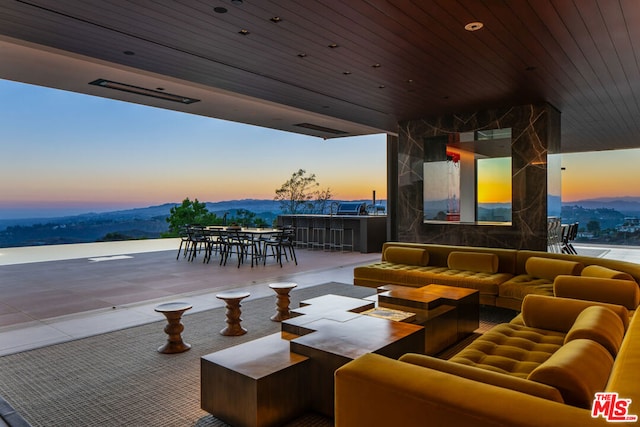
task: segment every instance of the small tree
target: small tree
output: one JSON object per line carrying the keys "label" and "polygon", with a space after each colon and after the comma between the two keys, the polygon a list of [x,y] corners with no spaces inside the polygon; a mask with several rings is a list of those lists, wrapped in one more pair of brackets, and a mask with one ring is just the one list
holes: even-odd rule
{"label": "small tree", "polygon": [[182,205],[177,205],[171,208],[169,217],[165,218],[169,225],[169,232],[164,236],[177,236],[181,228],[187,225],[193,224],[212,225],[217,222],[217,218],[215,214],[209,212],[205,203],[199,202],[197,198],[192,202],[188,197],[183,200]]}
{"label": "small tree", "polygon": [[314,211],[317,213],[324,213],[330,205],[331,200],[333,196],[331,191],[328,187],[324,190],[319,190],[314,193],[315,203]]}
{"label": "small tree", "polygon": [[232,219],[232,222],[236,222],[240,225],[244,227],[249,227],[254,223],[256,215],[255,213],[245,209],[238,209],[236,213],[236,217]]}
{"label": "small tree", "polygon": [[301,213],[304,209],[309,206],[314,194],[313,190],[320,185],[316,181],[315,174],[306,175],[306,170],[300,169],[292,174],[291,178],[284,183],[280,188],[275,190],[276,195],[274,200],[280,202],[281,210],[285,213],[294,214]]}

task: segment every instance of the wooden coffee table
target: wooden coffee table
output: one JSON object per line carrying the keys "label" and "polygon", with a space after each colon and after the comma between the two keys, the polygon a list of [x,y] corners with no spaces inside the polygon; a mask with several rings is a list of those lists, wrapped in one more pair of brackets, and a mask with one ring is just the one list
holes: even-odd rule
{"label": "wooden coffee table", "polygon": [[471,289],[432,284],[419,288],[415,288],[397,285],[385,285],[378,288],[378,293],[373,299],[377,301],[377,306],[416,313],[416,323],[425,327],[425,354],[434,355],[454,344],[475,331],[479,326],[479,291]]}
{"label": "wooden coffee table", "polygon": [[305,411],[312,409],[333,418],[334,411],[334,373],[337,368],[366,353],[372,352],[395,358],[409,352],[421,352],[424,347],[424,334],[420,325],[399,322],[358,314],[374,307],[373,301],[332,295],[326,295],[301,302],[301,308],[291,310],[293,317],[281,322],[282,332],[242,344],[204,356],[201,360],[201,408],[230,424],[241,426],[267,426],[280,425]]}

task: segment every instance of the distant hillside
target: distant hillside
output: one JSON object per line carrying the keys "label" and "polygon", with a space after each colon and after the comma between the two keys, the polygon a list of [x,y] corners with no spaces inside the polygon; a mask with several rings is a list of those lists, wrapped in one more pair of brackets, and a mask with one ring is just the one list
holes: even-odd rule
{"label": "distant hillside", "polygon": [[563,201],[563,206],[579,206],[588,209],[611,209],[619,212],[626,216],[640,216],[640,197],[615,197],[610,198],[602,198],[573,201]]}
{"label": "distant hillside", "polygon": [[281,212],[280,203],[273,200],[247,199],[241,199],[243,200],[238,200],[215,202],[206,202],[206,206],[209,211],[217,214],[220,212],[224,213],[226,211],[241,209],[245,209],[258,214],[259,213],[270,212],[279,213]]}
{"label": "distant hillside", "polygon": [[[166,218],[170,213],[170,209],[175,206],[180,204],[180,201],[175,203],[166,203],[161,205],[130,209],[98,213],[89,212],[84,214],[60,217],[42,218],[32,218],[0,219],[0,231],[4,230],[8,227],[13,226],[21,226],[26,227],[38,224],[56,223],[57,224],[65,224],[90,221],[117,221],[144,220],[162,218]],[[272,200],[261,200],[247,199],[245,200],[238,200],[218,202],[206,202],[207,209],[211,212],[221,215],[225,212],[240,209],[246,209],[256,213],[271,212],[277,213],[280,212],[279,203]]]}
{"label": "distant hillside", "polygon": [[[0,247],[10,247],[91,242],[103,240],[122,240],[158,238],[169,229],[166,219],[170,214],[171,208],[181,203],[167,203],[162,205],[100,213],[88,213],[79,215],[50,218],[14,219],[0,220]],[[272,224],[281,212],[280,203],[270,200],[245,199],[219,202],[206,202],[207,209],[221,218],[227,213],[229,218],[238,217],[237,211],[241,209],[252,212],[267,224]]]}

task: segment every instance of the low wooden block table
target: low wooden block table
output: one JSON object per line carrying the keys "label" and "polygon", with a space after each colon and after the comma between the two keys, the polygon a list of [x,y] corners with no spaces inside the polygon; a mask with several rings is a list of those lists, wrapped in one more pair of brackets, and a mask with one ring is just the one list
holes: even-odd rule
{"label": "low wooden block table", "polygon": [[456,309],[458,340],[462,339],[469,335],[479,328],[479,291],[471,289],[434,284],[425,286],[421,289],[431,294],[437,295],[442,299],[445,304],[454,306]]}
{"label": "low wooden block table", "polygon": [[379,293],[375,296],[379,306],[388,308],[416,313],[416,323],[425,327],[425,354],[434,355],[464,338],[479,327],[479,291],[471,289],[440,285],[429,285],[419,288],[396,285],[385,285],[378,288]]}
{"label": "low wooden block table", "polygon": [[359,314],[346,321],[319,318],[303,326],[312,332],[291,341],[290,351],[310,357],[311,363],[307,375],[313,379],[311,390],[311,408],[329,417],[334,417],[334,371],[348,362],[367,353],[375,353],[395,359],[409,352],[420,352],[424,346],[424,333],[421,326],[408,323],[397,322]]}
{"label": "low wooden block table", "polygon": [[201,408],[233,426],[247,426],[251,427],[278,426],[304,413],[309,405],[309,390],[313,385],[309,383],[308,368],[308,357],[290,352],[289,342],[280,332],[204,356],[201,360]]}
{"label": "low wooden block table", "polygon": [[331,295],[326,295],[301,302],[301,307],[294,310],[297,315],[281,323],[282,332],[242,344],[204,356],[201,360],[201,407],[218,418],[237,427],[248,426],[253,427],[280,426],[305,411],[312,409],[333,418],[334,411],[334,373],[337,368],[363,354],[373,352],[395,358],[409,352],[420,352],[424,345],[424,334],[421,326],[357,314],[373,307],[373,303],[367,300]]}

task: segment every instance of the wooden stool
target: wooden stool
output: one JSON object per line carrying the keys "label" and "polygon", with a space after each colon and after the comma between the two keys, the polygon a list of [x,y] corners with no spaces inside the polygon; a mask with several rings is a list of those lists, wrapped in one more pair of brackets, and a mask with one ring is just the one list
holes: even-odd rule
{"label": "wooden stool", "polygon": [[268,286],[275,291],[277,295],[277,311],[270,319],[273,321],[280,322],[283,320],[289,319],[291,315],[289,308],[290,300],[289,294],[290,290],[296,287],[298,285],[296,283],[288,282],[282,282],[278,283],[273,283]]}
{"label": "wooden stool", "polygon": [[183,313],[192,308],[192,305],[182,302],[172,302],[159,305],[155,309],[155,311],[164,314],[169,324],[164,328],[164,332],[168,335],[167,343],[166,343],[158,348],[158,352],[166,354],[180,353],[190,349],[192,345],[183,342],[181,334],[184,329],[181,319]]}
{"label": "wooden stool", "polygon": [[227,327],[221,330],[220,334],[227,336],[237,336],[245,334],[248,331],[240,325],[242,319],[240,318],[241,314],[241,300],[251,295],[249,292],[237,291],[226,291],[228,292],[217,293],[216,298],[226,301],[226,317]]}

